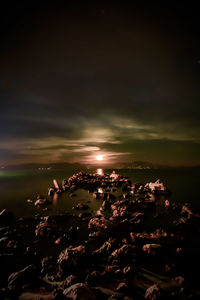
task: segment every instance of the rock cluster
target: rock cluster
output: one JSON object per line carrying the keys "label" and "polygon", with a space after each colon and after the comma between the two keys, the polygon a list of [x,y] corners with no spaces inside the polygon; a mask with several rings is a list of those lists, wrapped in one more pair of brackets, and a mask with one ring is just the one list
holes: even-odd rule
{"label": "rock cluster", "polygon": [[[197,253],[193,253],[199,246],[194,236],[199,233],[199,215],[194,213],[188,205],[172,203],[167,199],[163,199],[163,193],[168,194],[168,189],[159,180],[152,184],[131,183],[128,179],[115,173],[110,177],[109,175],[87,174],[80,172],[65,180],[59,185],[54,179],[54,187],[49,190],[49,194],[68,192],[73,192],[79,188],[85,188],[99,198],[100,208],[100,215],[85,213],[89,206],[85,203],[80,203],[73,208],[80,211],[79,215],[66,214],[53,216],[48,215],[31,218],[22,218],[13,220],[13,215],[5,210],[0,213],[0,241],[1,251],[0,258],[1,268],[6,271],[1,273],[0,288],[0,299],[89,299],[152,299],[188,299],[198,295],[198,285],[195,276],[191,274],[197,259]],[[37,197],[38,205],[44,205],[45,198]],[[119,191],[119,196],[113,193]]]}

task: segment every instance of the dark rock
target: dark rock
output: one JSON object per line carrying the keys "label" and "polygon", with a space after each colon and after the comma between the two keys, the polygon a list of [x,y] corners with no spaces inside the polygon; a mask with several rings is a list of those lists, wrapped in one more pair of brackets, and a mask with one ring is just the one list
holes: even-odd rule
{"label": "dark rock", "polygon": [[6,246],[8,242],[8,238],[6,235],[4,238],[3,236],[0,240],[0,246],[3,247],[1,246]]}
{"label": "dark rock", "polygon": [[[37,299],[44,300],[61,299],[63,298],[54,298],[52,293],[49,292],[44,294],[43,292],[25,292],[21,294],[17,299],[22,300],[39,300]],[[15,297],[14,299],[16,299]]]}
{"label": "dark rock", "polygon": [[91,219],[88,225],[88,228],[91,229],[98,231],[98,230],[103,231],[108,231],[114,228],[115,226],[116,225],[112,222],[108,220],[103,217],[97,218],[99,217],[96,217]]}
{"label": "dark rock", "polygon": [[155,284],[151,286],[146,290],[145,295],[145,299],[154,300],[159,299],[161,294],[159,285],[157,284]]}
{"label": "dark rock", "polygon": [[117,249],[111,253],[111,258],[114,259],[119,259],[119,260],[125,257],[129,258],[129,259],[133,257],[134,255],[135,257],[135,253],[136,247],[128,244],[124,244],[122,247]]}
{"label": "dark rock", "polygon": [[116,239],[112,238],[109,238],[101,247],[93,252],[93,254],[98,255],[104,256],[108,255],[113,251],[116,244]]}
{"label": "dark rock", "polygon": [[123,268],[123,274],[127,276],[125,277],[132,277],[132,276],[134,272],[133,267],[131,266],[127,266]]}
{"label": "dark rock", "polygon": [[37,199],[34,204],[36,206],[41,206],[45,205],[49,203],[46,198],[45,198],[42,196],[37,196]]}
{"label": "dark rock", "polygon": [[63,295],[68,299],[77,300],[95,300],[96,298],[95,294],[94,294],[89,286],[90,285],[88,285],[84,283],[77,283],[68,288],[63,291]]}
{"label": "dark rock", "polygon": [[41,272],[43,275],[46,274],[50,275],[53,274],[54,270],[55,272],[56,260],[51,256],[50,256],[43,258],[41,261],[41,265],[42,267]]}
{"label": "dark rock", "polygon": [[7,248],[12,248],[16,249],[18,247],[18,243],[16,241],[12,240],[10,240],[7,244]]}
{"label": "dark rock", "polygon": [[99,284],[99,281],[100,283],[102,277],[102,273],[98,271],[95,270],[93,271],[87,275],[86,280],[87,283],[95,285],[93,284]]}
{"label": "dark rock", "polygon": [[78,203],[75,207],[72,208],[75,209],[79,209],[84,210],[82,209],[87,209],[90,207],[87,205],[82,203]]}
{"label": "dark rock", "polygon": [[55,192],[55,189],[53,188],[49,188],[48,192],[48,196],[53,196]]}
{"label": "dark rock", "polygon": [[119,283],[119,284],[116,289],[117,292],[126,293],[129,291],[128,285],[126,283],[123,282]]}
{"label": "dark rock", "polygon": [[[53,293],[52,298],[49,299],[54,300],[59,300],[66,299],[66,298],[63,294],[63,290],[57,287],[53,290]],[[39,298],[43,300],[43,296],[42,298]]]}
{"label": "dark rock", "polygon": [[8,288],[11,290],[19,290],[23,287],[22,286],[28,283],[36,281],[36,269],[34,265],[30,265],[17,272],[12,273],[9,277],[8,280]]}
{"label": "dark rock", "polygon": [[83,266],[87,261],[87,257],[88,255],[86,253],[85,246],[81,245],[76,247],[70,246],[61,252],[58,259],[58,263],[62,272],[65,273],[69,272],[71,270],[73,271],[79,268],[77,267],[81,265]]}
{"label": "dark rock", "polygon": [[64,288],[70,287],[70,286],[75,284],[78,283],[78,277],[74,275],[69,275],[65,280],[63,284],[64,286]]}
{"label": "dark rock", "polygon": [[155,254],[157,250],[161,248],[161,245],[159,244],[145,244],[143,247],[143,251],[148,253],[149,254]]}

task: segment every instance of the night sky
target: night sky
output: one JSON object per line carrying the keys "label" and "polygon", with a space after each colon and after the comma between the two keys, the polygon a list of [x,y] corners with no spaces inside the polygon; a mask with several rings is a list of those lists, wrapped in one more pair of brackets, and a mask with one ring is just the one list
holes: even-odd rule
{"label": "night sky", "polygon": [[81,5],[75,0],[71,6],[65,1],[33,1],[7,1],[0,11],[1,18],[0,75],[0,129],[0,165],[37,162],[41,163],[68,162],[93,163],[97,154],[103,156],[105,162],[119,162],[148,161],[156,164],[179,165],[200,165],[200,25],[199,10],[194,1],[146,1],[133,1],[131,6],[122,1],[109,6],[101,2],[88,5],[83,1]]}

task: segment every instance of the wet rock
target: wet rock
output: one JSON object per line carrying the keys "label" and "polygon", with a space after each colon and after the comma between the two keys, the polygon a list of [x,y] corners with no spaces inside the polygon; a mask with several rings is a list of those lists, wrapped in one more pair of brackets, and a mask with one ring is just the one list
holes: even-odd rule
{"label": "wet rock", "polygon": [[148,253],[149,254],[155,254],[157,249],[161,248],[161,245],[159,244],[145,244],[143,247],[143,251]]}
{"label": "wet rock", "polygon": [[161,295],[160,288],[158,284],[155,284],[151,286],[146,290],[145,295],[145,299],[154,300],[159,299]]}
{"label": "wet rock", "polygon": [[69,272],[70,270],[74,271],[75,270],[82,264],[82,266],[86,264],[87,262],[88,255],[86,252],[85,246],[81,245],[76,247],[70,246],[61,252],[58,259],[58,263],[62,272],[65,273]]}
{"label": "wet rock", "polygon": [[58,245],[64,245],[68,242],[70,238],[68,236],[64,234],[64,235],[61,236],[55,240],[55,244]]}
{"label": "wet rock", "polygon": [[77,283],[68,288],[63,291],[63,295],[68,299],[79,300],[95,300],[96,298],[95,294],[94,294],[89,286],[90,285],[88,285],[84,283]]}
{"label": "wet rock", "polygon": [[[52,293],[48,292],[50,293],[44,293],[46,294],[42,293],[38,292],[39,293],[35,292],[34,293],[32,292],[25,292],[21,294],[18,299],[21,300],[36,300],[40,299],[45,300],[50,300],[54,299]],[[59,299],[61,299],[60,297]]]}
{"label": "wet rock", "polygon": [[120,248],[117,249],[111,253],[111,258],[114,259],[120,260],[121,259],[125,257],[129,258],[129,259],[134,256],[135,256],[136,251],[136,247],[132,245],[126,244],[124,245]]}
{"label": "wet rock", "polygon": [[177,285],[182,285],[186,282],[185,281],[184,277],[180,276],[179,276],[175,278],[175,281],[179,284]]}
{"label": "wet rock", "polygon": [[51,299],[54,300],[59,300],[66,299],[66,298],[63,294],[63,289],[62,289],[58,287],[57,287],[53,290],[53,294]]}
{"label": "wet rock", "polygon": [[187,205],[183,205],[182,208],[181,214],[186,214],[186,217],[189,219],[192,215],[193,217],[193,212],[192,211]]}
{"label": "wet rock", "polygon": [[78,283],[78,277],[74,275],[69,275],[64,281],[63,286],[64,284],[64,288],[70,287],[70,286],[75,284]]}
{"label": "wet rock", "polygon": [[180,255],[181,253],[182,255],[183,249],[182,248],[176,248],[176,254]]}
{"label": "wet rock", "polygon": [[100,209],[100,210],[104,211],[110,208],[111,206],[110,202],[109,202],[105,200],[104,200]]}
{"label": "wet rock", "polygon": [[159,180],[159,179],[153,183],[152,182],[148,183],[145,185],[145,189],[149,190],[151,193],[162,194],[169,194],[169,191],[167,187]]}
{"label": "wet rock", "polygon": [[12,248],[16,249],[18,247],[18,243],[16,241],[12,240],[10,240],[7,244],[7,248]]}
{"label": "wet rock", "polygon": [[73,209],[77,209],[84,210],[82,209],[87,209],[90,207],[87,205],[82,203],[78,203],[74,208],[73,206]]}
{"label": "wet rock", "polygon": [[33,203],[33,200],[29,199],[27,199],[27,203]]}
{"label": "wet rock", "polygon": [[113,262],[113,263],[114,264],[105,266],[104,272],[102,273],[106,281],[110,281],[111,277],[112,279],[116,278],[120,278],[122,275],[123,274],[119,266]]}
{"label": "wet rock", "polygon": [[134,273],[133,267],[131,266],[128,266],[124,267],[122,271],[123,271],[123,274],[127,277],[132,277]]}
{"label": "wet rock", "polygon": [[3,236],[0,240],[0,246],[2,247],[7,245],[9,239],[6,235],[4,238]]}
{"label": "wet rock", "polygon": [[128,283],[122,282],[120,283],[119,284],[116,289],[117,292],[126,293],[129,291],[129,288],[127,284]]}
{"label": "wet rock", "polygon": [[45,205],[49,203],[47,200],[47,199],[42,196],[37,196],[37,199],[34,204],[36,206],[40,206]]}
{"label": "wet rock", "polygon": [[55,189],[53,188],[49,188],[48,192],[48,196],[53,196],[55,192]]}
{"label": "wet rock", "polygon": [[41,272],[43,275],[46,274],[50,275],[53,274],[54,270],[55,271],[56,260],[51,256],[50,256],[43,258],[41,261],[41,268],[42,266]]}
{"label": "wet rock", "polygon": [[52,229],[56,227],[56,224],[51,223],[47,222],[43,222],[39,224],[38,224],[35,231],[35,235],[38,236],[48,236],[52,233]]}
{"label": "wet rock", "polygon": [[92,239],[98,238],[97,239],[101,237],[105,236],[105,233],[104,233],[100,231],[95,231],[97,232],[92,232],[89,234],[89,238]]}
{"label": "wet rock", "polygon": [[165,200],[165,207],[169,207],[170,205],[170,204],[169,200]]}
{"label": "wet rock", "polygon": [[144,244],[144,240],[146,242],[150,240],[151,241],[157,241],[161,239],[167,238],[168,236],[167,232],[160,228],[155,231],[156,232],[150,233],[145,233],[147,232],[139,233],[135,233],[131,232],[130,235],[132,243],[133,242],[143,242]]}
{"label": "wet rock", "polygon": [[115,226],[116,225],[112,222],[108,220],[102,216],[103,217],[96,217],[91,219],[88,225],[89,230],[90,229],[103,231],[107,231],[113,229]]}
{"label": "wet rock", "polygon": [[0,236],[2,236],[6,234],[6,231],[8,234],[9,227],[7,226],[5,227],[1,227],[0,230]]}
{"label": "wet rock", "polygon": [[108,255],[113,251],[115,246],[116,246],[116,239],[114,238],[109,238],[101,247],[93,252],[94,255],[99,255],[104,256]]}
{"label": "wet rock", "polygon": [[129,221],[129,223],[133,223],[137,224],[142,222],[144,218],[144,213],[138,212],[136,212],[132,214],[132,217]]}
{"label": "wet rock", "polygon": [[86,276],[86,282],[90,284],[99,284],[101,280],[101,279],[103,276],[101,272],[95,270],[93,271]]}
{"label": "wet rock", "polygon": [[22,286],[26,284],[31,282],[35,282],[36,280],[37,275],[36,274],[36,269],[34,265],[30,265],[17,272],[12,273],[9,277],[8,280],[8,288],[11,290],[18,290],[22,288]]}
{"label": "wet rock", "polygon": [[174,220],[173,223],[176,227],[182,227],[186,224],[188,223],[188,218],[184,217],[179,218],[178,220]]}

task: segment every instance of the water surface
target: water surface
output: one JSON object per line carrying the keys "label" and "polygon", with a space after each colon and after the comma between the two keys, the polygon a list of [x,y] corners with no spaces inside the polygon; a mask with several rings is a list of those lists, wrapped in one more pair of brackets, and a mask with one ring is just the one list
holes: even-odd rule
{"label": "water surface", "polygon": [[[53,185],[53,179],[56,178],[61,183],[62,179],[66,178],[66,179],[74,173],[81,170],[46,170],[24,171],[0,171],[0,210],[6,208],[18,216],[31,216],[41,211],[41,209],[34,207],[32,203],[27,203],[27,199],[35,200],[38,194],[39,195],[47,196],[48,188]],[[172,194],[169,198],[170,200],[183,203],[188,202],[196,210],[200,211],[200,181],[199,170],[190,168],[186,169],[148,170],[117,170],[121,175],[129,177],[132,182],[139,182],[144,183],[157,180],[158,179],[162,180],[172,192]],[[90,201],[90,208],[95,211],[100,205],[99,200],[94,200],[91,194],[84,190],[78,190],[75,197],[70,197],[70,193],[68,192],[52,199],[52,206],[50,204],[48,214],[60,213],[72,210],[70,209],[79,202],[85,202]],[[113,170],[105,170],[103,171],[110,174]],[[88,170],[88,172],[93,172],[96,170]]]}

